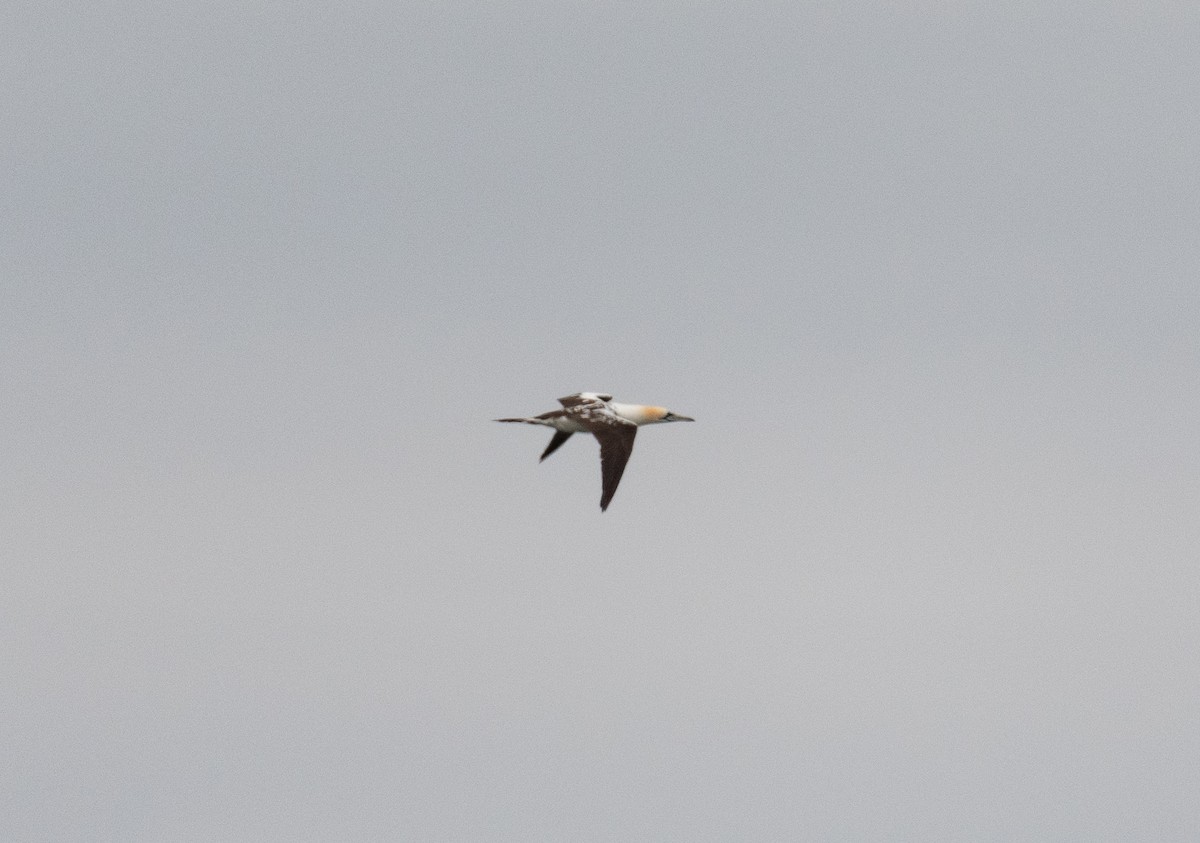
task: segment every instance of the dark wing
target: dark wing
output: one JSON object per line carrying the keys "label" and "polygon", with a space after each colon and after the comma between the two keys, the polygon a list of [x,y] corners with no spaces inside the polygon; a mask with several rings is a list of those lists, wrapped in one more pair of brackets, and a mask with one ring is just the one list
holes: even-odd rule
{"label": "dark wing", "polygon": [[602,407],[603,403],[612,399],[612,396],[608,394],[591,394],[577,393],[557,399],[564,408],[572,408],[580,406],[593,405],[598,408]]}
{"label": "dark wing", "polygon": [[[545,450],[538,461],[543,461],[566,442],[573,434],[569,432],[556,431]],[[560,413],[563,411],[555,411]]]}
{"label": "dark wing", "polygon": [[602,495],[600,504],[602,511],[606,510],[617,489],[627,463],[631,455],[637,429],[635,424],[624,422],[592,431],[600,444],[602,469]]}
{"label": "dark wing", "polygon": [[615,493],[631,453],[637,429],[637,425],[613,414],[607,403],[611,399],[611,395],[598,393],[592,394],[577,393],[560,399],[564,413],[594,435],[601,445],[602,487],[601,510],[605,510]]}

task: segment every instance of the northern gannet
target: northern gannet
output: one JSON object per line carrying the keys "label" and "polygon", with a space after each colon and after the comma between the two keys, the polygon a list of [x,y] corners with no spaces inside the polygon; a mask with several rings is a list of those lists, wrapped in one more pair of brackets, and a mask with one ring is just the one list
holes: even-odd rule
{"label": "northern gannet", "polygon": [[602,470],[602,494],[600,505],[602,511],[606,510],[616,490],[631,453],[637,429],[640,425],[695,420],[674,413],[663,407],[612,402],[611,394],[582,392],[558,399],[563,409],[553,410],[533,417],[505,418],[494,420],[500,422],[519,422],[551,427],[556,431],[539,460],[544,460],[576,433],[592,433],[600,443]]}

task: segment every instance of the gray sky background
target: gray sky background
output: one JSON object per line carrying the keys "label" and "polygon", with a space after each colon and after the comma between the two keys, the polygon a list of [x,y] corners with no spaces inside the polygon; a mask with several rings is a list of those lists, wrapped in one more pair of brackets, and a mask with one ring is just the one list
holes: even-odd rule
{"label": "gray sky background", "polygon": [[[0,13],[1,164],[0,469],[3,838],[10,840],[706,840],[1195,840],[1200,833],[1200,154],[1200,11],[1172,3],[849,4],[220,2],[196,4],[10,2]],[[618,496],[602,516],[596,445],[579,437],[541,466],[546,433],[489,419],[552,409],[555,397],[583,389],[668,406],[699,421],[643,431]]]}

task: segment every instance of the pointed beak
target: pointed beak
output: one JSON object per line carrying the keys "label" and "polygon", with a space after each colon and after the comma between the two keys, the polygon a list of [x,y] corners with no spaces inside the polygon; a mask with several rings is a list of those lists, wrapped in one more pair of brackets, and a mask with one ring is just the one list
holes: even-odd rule
{"label": "pointed beak", "polygon": [[670,417],[670,421],[681,421],[692,422],[696,420],[693,418],[684,416],[672,413]]}

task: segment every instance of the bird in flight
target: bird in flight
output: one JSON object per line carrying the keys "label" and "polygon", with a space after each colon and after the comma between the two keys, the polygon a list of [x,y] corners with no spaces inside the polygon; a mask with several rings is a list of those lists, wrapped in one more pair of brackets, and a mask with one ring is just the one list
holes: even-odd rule
{"label": "bird in flight", "polygon": [[614,495],[632,451],[636,433],[639,426],[651,424],[695,420],[657,406],[625,404],[612,401],[612,394],[582,392],[558,399],[562,407],[533,417],[505,418],[494,420],[500,422],[518,422],[551,427],[556,431],[539,460],[544,460],[560,447],[575,433],[592,433],[599,442],[601,451],[602,485],[601,510],[605,511]]}

